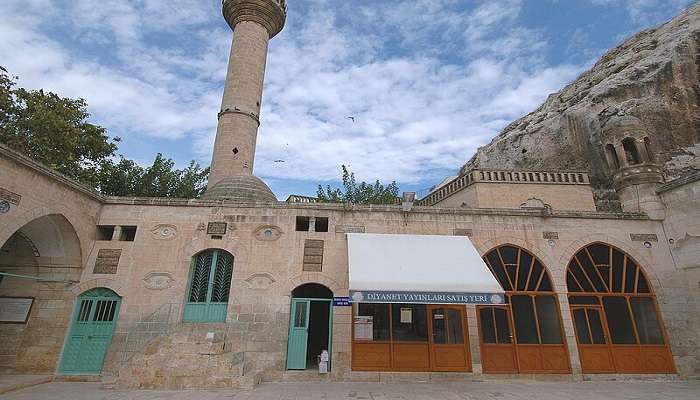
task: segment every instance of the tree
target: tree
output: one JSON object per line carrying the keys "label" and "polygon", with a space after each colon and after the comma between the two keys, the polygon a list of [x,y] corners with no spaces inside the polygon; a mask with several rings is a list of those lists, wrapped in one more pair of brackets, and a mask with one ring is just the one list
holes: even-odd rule
{"label": "tree", "polygon": [[193,161],[183,170],[174,169],[174,161],[158,154],[150,167],[144,168],[123,156],[116,157],[117,146],[120,141],[118,137],[110,138],[103,127],[87,122],[89,115],[86,100],[63,98],[52,92],[15,88],[17,77],[11,77],[5,69],[0,66],[0,141],[57,171],[107,195],[192,198],[199,197],[204,191],[209,171]]}
{"label": "tree", "polygon": [[344,190],[340,188],[332,189],[328,184],[325,189],[320,185],[318,186],[317,197],[320,202],[333,203],[340,203],[351,202],[355,204],[396,204],[399,202],[398,198],[399,188],[395,181],[385,186],[377,179],[374,184],[369,184],[363,181],[358,185],[355,178],[354,173],[349,171],[344,164],[342,167],[342,183]]}
{"label": "tree", "polygon": [[82,99],[73,99],[63,98],[53,93],[40,90],[26,90],[22,88],[14,88],[15,80],[7,75],[7,71],[3,67],[0,71],[0,141],[57,171],[92,187],[96,186],[100,166],[112,157],[117,148],[118,138],[111,139],[107,136],[103,127],[86,122],[88,115],[86,102]]}
{"label": "tree", "polygon": [[198,164],[193,161],[184,169],[174,169],[174,163],[172,159],[166,159],[159,152],[150,167],[144,168],[132,161],[122,156],[119,162],[103,166],[102,173],[100,177],[100,191],[106,194],[117,196],[155,197],[194,198],[200,197],[206,187],[209,168],[204,169]]}

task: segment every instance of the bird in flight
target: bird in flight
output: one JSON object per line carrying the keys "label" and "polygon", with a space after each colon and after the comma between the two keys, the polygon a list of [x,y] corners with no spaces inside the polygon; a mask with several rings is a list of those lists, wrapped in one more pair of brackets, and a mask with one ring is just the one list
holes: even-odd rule
{"label": "bird in flight", "polygon": [[278,159],[280,160],[274,160],[274,163],[283,163],[286,161],[284,160]]}
{"label": "bird in flight", "polygon": [[355,116],[348,116],[345,118],[352,120],[353,124],[355,121]]}

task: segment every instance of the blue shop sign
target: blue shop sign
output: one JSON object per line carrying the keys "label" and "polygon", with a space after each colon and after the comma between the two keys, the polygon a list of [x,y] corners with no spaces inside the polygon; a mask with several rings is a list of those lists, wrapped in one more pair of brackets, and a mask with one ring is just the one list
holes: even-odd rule
{"label": "blue shop sign", "polygon": [[351,290],[350,292],[353,302],[382,303],[403,303],[426,304],[503,304],[505,299],[504,293],[459,293],[437,292],[410,292],[388,291],[355,291]]}
{"label": "blue shop sign", "polygon": [[352,305],[352,301],[350,297],[334,297],[333,300],[333,305],[336,306],[350,306]]}

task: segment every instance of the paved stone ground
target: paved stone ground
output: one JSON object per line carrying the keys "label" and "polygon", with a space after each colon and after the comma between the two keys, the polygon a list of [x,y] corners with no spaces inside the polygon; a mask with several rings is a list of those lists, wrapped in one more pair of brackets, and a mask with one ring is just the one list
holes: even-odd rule
{"label": "paved stone ground", "polygon": [[202,391],[136,391],[102,390],[99,384],[59,382],[40,385],[0,396],[4,400],[229,400],[326,400],[339,399],[362,400],[509,400],[517,399],[550,400],[666,400],[696,400],[700,398],[700,381],[687,382],[584,382],[580,383],[562,382],[464,382],[404,384],[354,383],[264,383],[251,392],[220,391],[216,392]]}

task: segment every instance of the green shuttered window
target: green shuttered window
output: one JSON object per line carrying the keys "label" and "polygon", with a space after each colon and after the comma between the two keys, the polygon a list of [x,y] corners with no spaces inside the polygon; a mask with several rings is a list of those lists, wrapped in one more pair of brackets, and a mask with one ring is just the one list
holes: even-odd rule
{"label": "green shuttered window", "polygon": [[225,322],[230,291],[233,267],[233,255],[223,250],[216,249],[202,251],[193,258],[188,295],[183,315],[183,322]]}

